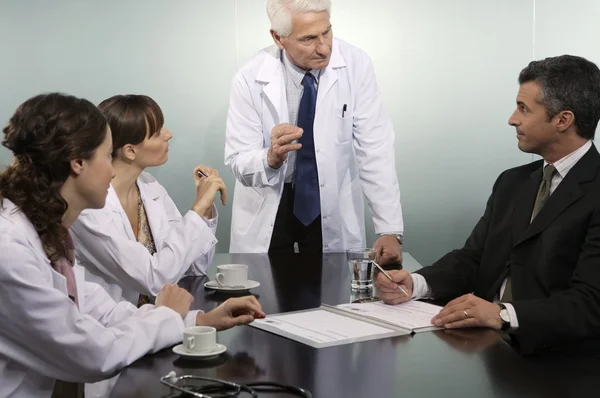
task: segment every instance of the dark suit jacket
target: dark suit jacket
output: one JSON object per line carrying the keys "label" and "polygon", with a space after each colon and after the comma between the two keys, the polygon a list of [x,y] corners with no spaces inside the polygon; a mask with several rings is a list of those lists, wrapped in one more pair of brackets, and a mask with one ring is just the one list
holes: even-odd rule
{"label": "dark suit jacket", "polygon": [[543,160],[505,171],[497,179],[483,215],[475,227],[462,249],[452,251],[430,266],[418,271],[428,282],[436,299],[449,300],[471,292],[491,302],[499,293],[502,282],[510,271],[513,296],[512,302],[517,314],[519,329],[515,334],[522,354],[531,354],[550,347],[585,344],[600,352],[600,155],[593,145],[561,182],[531,224],[530,219],[542,174]]}

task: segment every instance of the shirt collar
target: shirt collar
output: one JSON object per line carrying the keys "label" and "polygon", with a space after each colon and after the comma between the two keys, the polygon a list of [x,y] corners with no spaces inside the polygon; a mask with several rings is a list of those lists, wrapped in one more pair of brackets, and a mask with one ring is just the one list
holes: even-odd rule
{"label": "shirt collar", "polygon": [[[592,141],[588,140],[586,143],[576,150],[557,161],[553,163],[557,173],[562,177],[560,178],[565,178],[567,174],[572,168],[585,154],[590,149],[592,145]],[[547,161],[544,161],[544,167],[549,164]]]}
{"label": "shirt collar", "polygon": [[[291,79],[297,88],[301,88],[302,81],[306,73],[306,71],[294,64],[290,61],[285,50],[282,50],[281,57],[283,63],[288,75]],[[318,81],[320,74],[320,70],[313,69],[309,72],[314,76],[318,85]]]}

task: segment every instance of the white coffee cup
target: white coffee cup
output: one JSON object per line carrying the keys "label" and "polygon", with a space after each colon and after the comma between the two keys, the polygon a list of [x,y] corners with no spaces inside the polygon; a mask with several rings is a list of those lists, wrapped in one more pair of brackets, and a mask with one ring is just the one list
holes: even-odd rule
{"label": "white coffee cup", "polygon": [[244,264],[225,264],[217,266],[216,280],[219,285],[228,287],[241,286],[246,286],[248,279],[248,266]]}
{"label": "white coffee cup", "polygon": [[214,327],[206,326],[195,326],[184,329],[183,345],[188,352],[197,353],[204,353],[212,351],[216,346],[216,330]]}

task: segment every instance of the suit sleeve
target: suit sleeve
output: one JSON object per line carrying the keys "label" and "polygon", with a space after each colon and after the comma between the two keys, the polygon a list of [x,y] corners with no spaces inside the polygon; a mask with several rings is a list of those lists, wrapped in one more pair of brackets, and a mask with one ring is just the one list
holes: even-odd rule
{"label": "suit sleeve", "polygon": [[586,232],[586,236],[567,290],[554,293],[547,298],[524,300],[517,300],[512,302],[518,318],[519,328],[515,333],[519,341],[521,352],[526,355],[541,349],[545,349],[564,342],[581,341],[592,338],[597,338],[600,330],[600,209],[597,209],[591,216]]}
{"label": "suit sleeve", "polygon": [[233,80],[230,96],[229,107],[226,128],[225,153],[225,165],[229,167],[236,178],[242,185],[252,187],[260,187],[273,186],[278,183],[284,170],[283,166],[276,170],[269,167],[266,162],[266,158],[269,145],[265,148],[261,120],[252,99],[250,87],[242,74],[238,73]]}
{"label": "suit sleeve", "polygon": [[362,70],[358,78],[354,79],[358,85],[353,124],[354,149],[359,169],[359,175],[362,188],[373,216],[374,227],[376,233],[403,233],[404,229],[399,186],[396,172],[395,157],[395,136],[391,120],[384,109],[379,89],[371,61],[366,54],[362,54],[361,60]]}
{"label": "suit sleeve", "polygon": [[495,195],[503,174],[501,174],[494,185],[492,193],[488,200],[484,213],[461,249],[454,250],[444,256],[432,265],[415,272],[425,277],[434,298],[438,300],[450,300],[473,291],[475,287],[476,280],[488,235],[490,222],[494,209]]}

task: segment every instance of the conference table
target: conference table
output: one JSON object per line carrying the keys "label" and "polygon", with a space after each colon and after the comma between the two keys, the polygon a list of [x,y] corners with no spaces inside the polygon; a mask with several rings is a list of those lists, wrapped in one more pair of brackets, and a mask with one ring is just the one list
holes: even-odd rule
{"label": "conference table", "polygon": [[[179,374],[213,377],[241,383],[269,381],[306,388],[315,398],[327,397],[446,397],[591,397],[600,395],[600,362],[593,355],[583,358],[570,357],[564,354],[522,357],[494,331],[481,329],[427,332],[318,349],[248,326],[244,326],[217,333],[218,342],[227,346],[227,352],[211,360],[188,360],[181,358],[169,349],[141,358],[106,383],[109,397],[179,397],[183,395],[161,384],[159,379],[172,370]],[[208,311],[231,296],[205,288],[204,283],[213,278],[218,264],[240,263],[249,265],[249,279],[260,282],[260,286],[249,292],[258,298],[267,315],[319,307],[323,303],[333,305],[350,302],[361,297],[350,290],[350,274],[344,253],[317,255],[271,256],[264,254],[216,254],[208,277],[187,277],[179,284],[193,293],[194,301],[193,308]],[[410,272],[422,266],[406,252],[402,267]],[[265,394],[264,397],[290,397],[283,394]]]}

